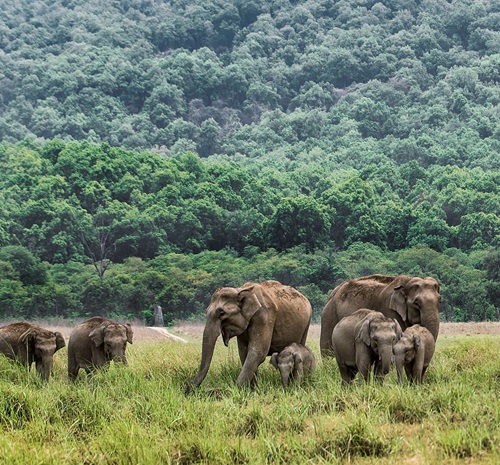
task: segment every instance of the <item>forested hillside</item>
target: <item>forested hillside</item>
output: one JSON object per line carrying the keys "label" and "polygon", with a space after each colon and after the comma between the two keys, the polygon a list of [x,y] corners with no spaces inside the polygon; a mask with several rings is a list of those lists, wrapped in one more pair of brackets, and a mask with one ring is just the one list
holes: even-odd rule
{"label": "forested hillside", "polygon": [[148,320],[154,302],[162,304],[168,321],[200,315],[215,287],[272,278],[299,288],[313,303],[316,319],[331,288],[344,279],[374,272],[431,275],[441,281],[443,297],[442,318],[456,321],[500,318],[500,126],[499,122],[500,8],[496,1],[420,1],[180,1],[18,0],[1,2],[0,34],[0,318],[67,317],[102,314]]}

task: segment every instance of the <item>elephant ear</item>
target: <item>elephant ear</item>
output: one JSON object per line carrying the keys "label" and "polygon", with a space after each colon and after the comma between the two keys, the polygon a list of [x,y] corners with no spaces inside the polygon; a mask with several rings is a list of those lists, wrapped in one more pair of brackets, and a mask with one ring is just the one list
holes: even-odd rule
{"label": "elephant ear", "polygon": [[300,365],[303,361],[303,359],[300,353],[296,352],[294,354],[294,362],[295,366],[296,366]]}
{"label": "elephant ear", "polygon": [[400,340],[402,336],[403,333],[402,332],[401,326],[399,324],[396,319],[393,319],[395,325],[396,337],[396,342]]}
{"label": "elephant ear", "polygon": [[270,361],[271,365],[273,365],[276,369],[280,368],[278,366],[278,352],[274,352],[271,357]]}
{"label": "elephant ear", "polygon": [[258,311],[263,307],[263,298],[257,290],[254,284],[248,287],[240,289],[238,293],[238,298],[241,303],[241,311],[246,320],[250,321],[254,314]]}
{"label": "elephant ear", "polygon": [[90,339],[94,342],[94,344],[98,347],[103,344],[104,336],[104,331],[107,325],[100,325],[92,330],[89,334]]}
{"label": "elephant ear", "polygon": [[393,288],[390,298],[389,308],[399,314],[403,321],[407,321],[407,308],[406,301],[407,297],[405,287],[410,278],[406,277],[401,278],[397,278],[391,285]]}
{"label": "elephant ear", "polygon": [[358,341],[362,341],[365,345],[369,346],[371,345],[370,336],[370,320],[366,318],[359,328],[355,336],[355,340]]}
{"label": "elephant ear", "polygon": [[66,346],[65,341],[61,333],[59,332],[55,332],[56,342],[56,347],[55,351],[57,351]]}
{"label": "elephant ear", "polygon": [[125,324],[125,325],[127,337],[127,342],[130,344],[134,343],[133,342],[133,333],[131,325],[128,323]]}

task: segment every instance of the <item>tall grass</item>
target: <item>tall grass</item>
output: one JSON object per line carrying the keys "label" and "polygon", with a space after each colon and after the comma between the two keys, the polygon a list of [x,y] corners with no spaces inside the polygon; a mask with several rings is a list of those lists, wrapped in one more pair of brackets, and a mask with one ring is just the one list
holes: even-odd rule
{"label": "tall grass", "polygon": [[[236,347],[232,341],[229,350],[218,343],[210,372],[201,387],[186,397],[183,392],[185,384],[197,370],[201,345],[199,341],[186,344],[138,341],[128,348],[129,368],[115,366],[89,380],[82,372],[75,384],[66,381],[66,348],[57,353],[52,378],[49,383],[40,382],[35,372],[29,372],[0,356],[0,463],[11,464],[257,464],[354,463],[365,464],[474,463],[489,464],[500,463],[500,336],[441,336],[425,384],[421,386],[398,385],[393,371],[382,385],[357,383],[349,388],[342,387],[335,360],[320,361],[314,378],[300,386],[282,387],[278,373],[267,362],[260,367],[257,386],[252,390],[236,388],[234,382],[240,370]],[[319,355],[318,340],[308,342],[315,354]]]}

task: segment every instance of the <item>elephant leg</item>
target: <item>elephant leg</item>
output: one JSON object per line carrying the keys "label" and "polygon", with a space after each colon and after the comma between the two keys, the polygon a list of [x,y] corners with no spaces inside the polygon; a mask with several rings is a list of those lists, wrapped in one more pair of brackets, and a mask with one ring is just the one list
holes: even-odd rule
{"label": "elephant leg", "polygon": [[71,347],[69,351],[68,349],[68,377],[70,381],[74,381],[77,377],[80,367],[77,360],[72,348]]}
{"label": "elephant leg", "polygon": [[405,370],[407,378],[411,385],[412,382],[413,384],[413,362],[412,362],[405,365]]}
{"label": "elephant leg", "polygon": [[345,365],[340,366],[339,364],[339,369],[343,383],[344,384],[351,384],[355,377],[357,373],[357,369],[353,367],[349,367]]}
{"label": "elephant leg", "polygon": [[294,380],[295,381],[296,381],[299,385],[304,375],[303,362],[299,362],[296,366],[294,370],[293,376]]}
{"label": "elephant leg", "polygon": [[368,348],[361,344],[356,348],[356,357],[355,355],[357,369],[363,377],[366,382],[369,382],[373,361]]}
{"label": "elephant leg", "polygon": [[248,341],[241,339],[243,338],[237,337],[237,339],[238,351],[242,367],[244,365],[247,357],[248,349]]}
{"label": "elephant leg", "polygon": [[421,375],[420,382],[423,382],[424,378],[424,376],[428,367],[427,366],[423,366]]}
{"label": "elephant leg", "polygon": [[332,343],[332,336],[333,330],[338,321],[333,315],[327,315],[327,317],[322,317],[320,331],[320,351],[323,358],[333,357],[335,355]]}
{"label": "elephant leg", "polygon": [[[262,321],[254,320],[251,328],[249,328],[246,338],[241,338],[242,343],[249,341],[246,350],[246,357],[236,383],[241,386],[249,386],[253,384],[260,364],[265,360],[269,352],[273,335],[273,325],[268,321]],[[240,346],[238,343],[238,351]],[[239,357],[242,357],[241,352]]]}
{"label": "elephant leg", "polygon": [[375,378],[377,381],[382,383],[384,379],[384,375],[382,369],[382,363],[378,360],[376,361],[375,362],[373,368]]}
{"label": "elephant leg", "polygon": [[68,368],[68,377],[70,381],[72,381],[76,380],[79,371],[79,367],[77,366],[73,366],[70,368]]}
{"label": "elephant leg", "polygon": [[246,358],[241,371],[237,379],[237,384],[244,386],[250,386],[254,384],[258,369],[259,365],[264,361],[266,356],[258,351],[252,350],[252,348],[249,348]]}
{"label": "elephant leg", "polygon": [[371,375],[370,371],[370,366],[362,365],[359,370],[359,371],[361,374],[366,383],[369,383],[370,379],[370,375]]}

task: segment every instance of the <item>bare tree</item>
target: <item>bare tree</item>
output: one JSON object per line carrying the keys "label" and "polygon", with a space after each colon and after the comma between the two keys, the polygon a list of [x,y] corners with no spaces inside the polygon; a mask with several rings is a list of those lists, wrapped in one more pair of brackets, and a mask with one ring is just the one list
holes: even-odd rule
{"label": "bare tree", "polygon": [[111,263],[110,259],[116,250],[116,242],[112,236],[112,219],[107,215],[98,215],[93,218],[92,238],[85,237],[85,234],[82,234],[82,241],[89,257],[90,257],[100,279],[102,281],[105,273]]}

